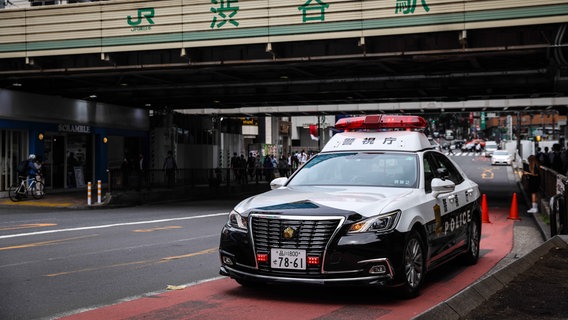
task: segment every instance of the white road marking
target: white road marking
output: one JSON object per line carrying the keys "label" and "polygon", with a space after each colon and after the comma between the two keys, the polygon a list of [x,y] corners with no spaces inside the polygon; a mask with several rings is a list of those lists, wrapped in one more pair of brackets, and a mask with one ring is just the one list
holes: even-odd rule
{"label": "white road marking", "polygon": [[228,215],[228,213],[216,213],[214,214],[202,215],[196,216],[175,218],[154,220],[133,222],[129,222],[103,225],[82,227],[70,228],[66,229],[48,230],[26,233],[15,234],[9,235],[0,236],[0,239],[3,239],[19,237],[39,235],[46,234],[66,232],[99,229],[121,226],[148,224],[176,221],[197,219]]}

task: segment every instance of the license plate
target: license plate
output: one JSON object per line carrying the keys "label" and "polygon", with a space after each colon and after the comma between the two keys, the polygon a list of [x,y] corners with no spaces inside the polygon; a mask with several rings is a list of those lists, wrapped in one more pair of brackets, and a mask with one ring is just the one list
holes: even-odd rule
{"label": "license plate", "polygon": [[282,269],[305,270],[306,268],[306,250],[284,249],[279,248],[277,249],[271,249],[271,267],[277,269]]}

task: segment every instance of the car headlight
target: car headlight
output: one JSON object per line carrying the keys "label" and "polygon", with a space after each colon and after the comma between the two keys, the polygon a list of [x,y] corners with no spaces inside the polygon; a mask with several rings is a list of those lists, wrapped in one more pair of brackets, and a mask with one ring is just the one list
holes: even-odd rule
{"label": "car headlight", "polygon": [[400,216],[401,212],[400,210],[395,211],[368,218],[364,220],[355,223],[349,228],[348,233],[376,232],[387,232],[392,230],[395,228]]}
{"label": "car headlight", "polygon": [[229,215],[227,224],[232,227],[238,229],[245,230],[245,232],[248,228],[248,223],[247,219],[234,210],[232,210]]}

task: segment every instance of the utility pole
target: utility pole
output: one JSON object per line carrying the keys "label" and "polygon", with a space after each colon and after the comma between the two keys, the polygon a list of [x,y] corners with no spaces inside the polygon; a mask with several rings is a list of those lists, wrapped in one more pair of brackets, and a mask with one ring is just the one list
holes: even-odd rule
{"label": "utility pole", "polygon": [[518,152],[522,159],[523,153],[522,153],[521,134],[521,113],[519,112],[516,113],[517,121],[517,148]]}
{"label": "utility pole", "polygon": [[317,122],[318,138],[318,152],[322,151],[321,150],[321,139],[323,138],[320,133],[320,115],[318,115],[317,118],[318,119]]}

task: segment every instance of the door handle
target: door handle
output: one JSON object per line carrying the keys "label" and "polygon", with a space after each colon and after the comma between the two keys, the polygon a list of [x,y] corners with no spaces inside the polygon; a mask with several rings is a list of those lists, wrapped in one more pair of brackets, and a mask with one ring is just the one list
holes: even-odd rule
{"label": "door handle", "polygon": [[453,203],[456,197],[455,193],[454,195],[452,195],[448,196],[448,200],[452,203]]}

